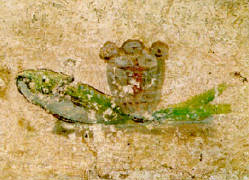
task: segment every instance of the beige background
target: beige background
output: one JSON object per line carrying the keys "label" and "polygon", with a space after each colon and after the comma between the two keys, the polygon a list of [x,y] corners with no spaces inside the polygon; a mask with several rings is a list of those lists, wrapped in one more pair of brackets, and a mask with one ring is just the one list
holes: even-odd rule
{"label": "beige background", "polygon": [[[98,0],[94,1],[86,0],[0,0],[0,179],[7,180],[49,180],[82,180],[86,179],[95,180],[99,179],[158,180],[249,180],[249,82],[242,82],[243,78],[234,75],[234,71],[239,73],[249,80],[249,0],[187,0]],[[233,112],[229,114],[215,116],[210,124],[204,125],[163,125],[155,128],[151,127],[135,129],[117,128],[110,126],[106,127],[99,125],[76,127],[87,133],[87,137],[74,133],[66,137],[52,133],[56,119],[42,109],[27,102],[17,91],[15,84],[15,77],[19,71],[26,69],[46,68],[73,75],[77,81],[87,83],[109,94],[105,73],[106,64],[98,57],[99,48],[107,41],[112,41],[120,45],[126,40],[131,38],[140,39],[149,47],[153,41],[160,40],[166,42],[170,48],[169,58],[166,63],[165,81],[163,89],[163,97],[159,108],[185,100],[218,84],[224,82],[230,85],[223,95],[216,99],[215,103],[231,103]],[[76,64],[70,64],[68,59],[74,59]]]}

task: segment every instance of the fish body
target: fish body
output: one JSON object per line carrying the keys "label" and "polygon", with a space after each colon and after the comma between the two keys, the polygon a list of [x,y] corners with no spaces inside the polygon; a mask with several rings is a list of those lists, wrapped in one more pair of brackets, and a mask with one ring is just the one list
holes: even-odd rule
{"label": "fish body", "polygon": [[59,119],[68,122],[76,122],[90,124],[98,123],[107,124],[116,124],[139,123],[151,122],[156,121],[163,122],[167,121],[177,123],[200,123],[205,122],[204,120],[210,117],[214,114],[223,114],[231,112],[231,108],[229,104],[218,104],[214,105],[209,103],[214,100],[216,96],[221,94],[226,88],[225,84],[221,84],[217,87],[195,96],[184,102],[172,105],[164,109],[158,110],[153,112],[150,119],[143,117],[138,118],[138,117],[131,114],[125,113],[122,110],[115,102],[114,98],[86,84],[80,83],[75,83],[73,77],[60,73],[44,69],[39,70],[26,70],[20,73],[19,74],[16,79],[16,84],[19,91],[28,101],[36,105],[38,105]]}

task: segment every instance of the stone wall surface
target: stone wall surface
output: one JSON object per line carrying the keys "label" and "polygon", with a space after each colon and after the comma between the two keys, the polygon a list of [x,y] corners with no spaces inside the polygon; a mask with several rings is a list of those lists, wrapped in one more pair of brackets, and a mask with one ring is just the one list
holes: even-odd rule
{"label": "stone wall surface", "polygon": [[[100,179],[159,180],[249,180],[249,19],[249,4],[248,0],[92,0],[0,0],[0,179],[7,180],[49,180],[96,180]],[[169,57],[166,63],[165,79],[162,92],[162,99],[158,108],[183,101],[192,96],[200,93],[221,83],[226,83],[230,85],[222,95],[215,99],[215,103],[231,103],[232,113],[224,115],[215,115],[209,124],[177,125],[159,125],[155,127],[140,127],[134,128],[97,125],[77,127],[81,133],[72,133],[67,136],[63,136],[53,133],[56,119],[41,108],[30,103],[18,92],[15,83],[15,78],[18,72],[27,69],[47,68],[55,71],[73,75],[76,81],[80,81],[91,85],[104,92],[110,94],[106,78],[106,64],[99,57],[99,49],[107,41],[112,41],[119,45],[128,39],[139,39],[148,47],[153,41],[161,40],[169,45]]]}

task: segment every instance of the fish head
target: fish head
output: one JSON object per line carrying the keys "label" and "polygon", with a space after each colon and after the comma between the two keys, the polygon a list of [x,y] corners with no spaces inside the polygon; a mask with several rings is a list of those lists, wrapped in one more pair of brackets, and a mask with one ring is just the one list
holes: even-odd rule
{"label": "fish head", "polygon": [[59,87],[63,87],[68,84],[69,84],[74,80],[73,77],[69,76],[62,73],[57,73],[50,70],[42,69],[38,70],[26,70],[18,74],[18,75],[16,79],[18,89],[20,90],[21,86],[20,85],[25,83],[29,90],[34,93],[38,92],[44,94],[48,94],[52,93],[56,88],[56,91]]}

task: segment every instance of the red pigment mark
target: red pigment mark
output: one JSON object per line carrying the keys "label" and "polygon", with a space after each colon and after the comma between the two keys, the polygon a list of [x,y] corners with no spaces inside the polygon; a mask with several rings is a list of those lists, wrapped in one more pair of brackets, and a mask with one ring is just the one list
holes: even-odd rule
{"label": "red pigment mark", "polygon": [[132,66],[134,67],[129,67],[129,71],[130,69],[133,73],[132,77],[134,78],[136,82],[138,82],[139,85],[135,85],[132,87],[134,95],[134,96],[142,91],[142,87],[143,75],[144,68],[143,68],[139,66]]}
{"label": "red pigment mark", "polygon": [[134,72],[133,75],[133,77],[136,81],[137,83],[138,81],[139,85],[134,85],[132,88],[135,95],[142,91],[142,71],[137,71],[139,72]]}
{"label": "red pigment mark", "polygon": [[[143,74],[143,70],[144,72],[145,68],[141,67],[138,65],[134,66],[130,66],[123,69],[128,70],[129,70],[133,72],[133,75],[132,76],[139,85],[135,85],[132,87],[134,95],[135,96],[143,90],[142,88]],[[135,64],[138,64],[137,59],[136,60]]]}

